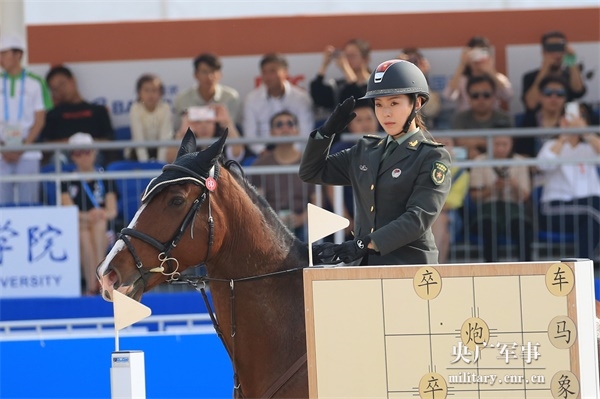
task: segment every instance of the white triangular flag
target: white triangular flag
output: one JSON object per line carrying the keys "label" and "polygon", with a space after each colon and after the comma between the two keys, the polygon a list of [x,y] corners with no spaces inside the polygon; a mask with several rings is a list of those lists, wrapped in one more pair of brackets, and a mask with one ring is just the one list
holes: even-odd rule
{"label": "white triangular flag", "polygon": [[123,329],[150,316],[151,314],[151,309],[145,305],[115,290],[113,292],[113,302],[114,320],[115,330],[118,331]]}
{"label": "white triangular flag", "polygon": [[312,266],[312,244],[320,239],[345,228],[349,226],[349,220],[343,217],[319,207],[310,203],[308,205],[308,229],[309,251],[309,265]]}

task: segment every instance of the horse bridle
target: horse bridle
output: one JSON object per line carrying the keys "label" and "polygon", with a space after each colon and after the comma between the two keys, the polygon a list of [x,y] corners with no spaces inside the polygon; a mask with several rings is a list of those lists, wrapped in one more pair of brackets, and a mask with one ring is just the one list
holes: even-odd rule
{"label": "horse bridle", "polygon": [[[193,222],[200,206],[208,199],[208,221],[209,232],[208,245],[206,258],[203,263],[207,261],[210,256],[214,238],[214,220],[212,215],[209,196],[211,191],[206,186],[207,177],[203,177],[190,169],[180,165],[172,164],[164,166],[163,171],[172,170],[182,171],[194,177],[194,181],[200,182],[203,188],[201,194],[195,199],[179,227],[170,240],[166,242],[162,242],[146,234],[131,228],[123,228],[117,238],[122,240],[134,259],[135,265],[146,287],[149,273],[160,273],[169,277],[168,282],[177,281],[181,275],[179,271],[179,263],[177,259],[170,256],[172,251],[175,249],[187,228],[191,225],[191,234],[193,239]],[[145,268],[141,260],[131,242],[129,237],[134,237],[156,248],[159,252],[158,259],[161,263],[160,266],[149,269]],[[208,176],[217,180],[219,169],[217,163],[211,169]],[[168,267],[168,271],[165,271],[165,262]],[[171,265],[175,262],[175,266]]]}

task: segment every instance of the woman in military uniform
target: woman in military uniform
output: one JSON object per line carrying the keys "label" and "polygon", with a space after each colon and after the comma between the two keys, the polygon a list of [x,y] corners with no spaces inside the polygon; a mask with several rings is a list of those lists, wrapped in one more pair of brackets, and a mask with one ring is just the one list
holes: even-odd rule
{"label": "woman in military uniform", "polygon": [[390,60],[379,65],[371,75],[364,98],[374,100],[377,119],[387,134],[383,139],[376,136],[365,136],[352,148],[330,155],[329,150],[334,135],[341,132],[354,117],[354,98],[349,98],[339,104],[321,128],[311,133],[300,167],[300,177],[305,182],[334,185],[352,185],[355,198],[355,239],[339,244],[330,243],[314,246],[313,255],[317,261],[342,261],[347,264],[376,265],[425,264],[438,262],[438,253],[431,230],[431,226],[442,209],[450,188],[450,155],[441,144],[434,142],[423,124],[419,112],[429,99],[429,91],[426,79],[420,70],[411,62],[399,60]]}

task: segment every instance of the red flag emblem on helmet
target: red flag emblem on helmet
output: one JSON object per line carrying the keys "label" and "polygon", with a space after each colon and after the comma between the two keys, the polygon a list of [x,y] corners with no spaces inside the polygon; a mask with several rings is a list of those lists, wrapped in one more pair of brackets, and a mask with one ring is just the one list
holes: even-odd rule
{"label": "red flag emblem on helmet", "polygon": [[400,62],[400,60],[391,60],[380,63],[375,72],[374,79],[374,83],[380,83],[382,80],[385,73],[390,66],[398,62]]}

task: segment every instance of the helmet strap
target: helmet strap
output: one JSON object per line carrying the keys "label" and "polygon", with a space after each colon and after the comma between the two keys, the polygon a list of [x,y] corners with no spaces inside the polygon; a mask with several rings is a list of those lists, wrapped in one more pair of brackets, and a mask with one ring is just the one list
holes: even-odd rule
{"label": "helmet strap", "polygon": [[401,131],[397,136],[407,133],[418,111],[415,110],[416,106],[416,103],[418,96],[415,92],[413,95],[413,103],[411,111]]}

